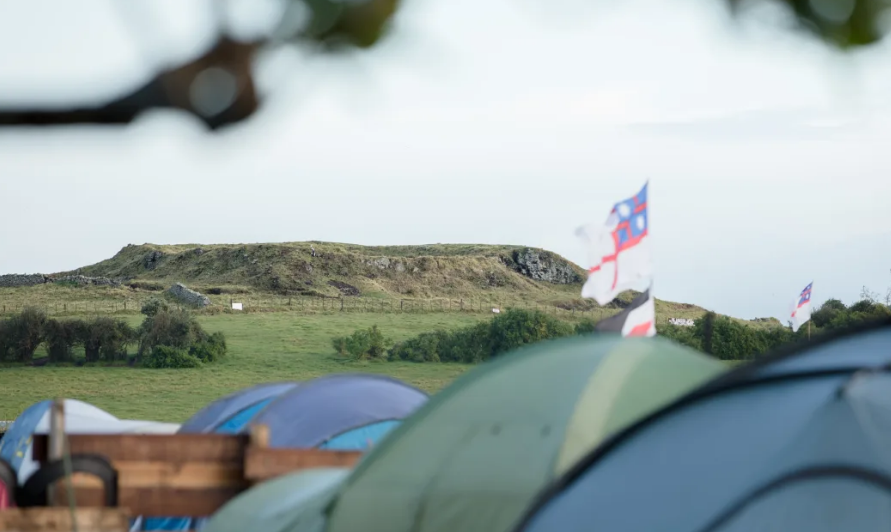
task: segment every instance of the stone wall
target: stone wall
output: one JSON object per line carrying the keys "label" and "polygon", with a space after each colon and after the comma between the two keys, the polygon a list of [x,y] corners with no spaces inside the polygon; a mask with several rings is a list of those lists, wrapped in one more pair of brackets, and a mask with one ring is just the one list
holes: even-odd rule
{"label": "stone wall", "polygon": [[80,275],[73,275],[71,276],[67,276],[49,279],[49,282],[62,283],[72,283],[81,286],[86,286],[90,285],[99,286],[109,286],[116,287],[121,286],[121,281],[102,277],[91,277]]}
{"label": "stone wall", "polygon": [[0,275],[0,287],[22,287],[33,286],[50,283],[71,283],[81,286],[109,286],[116,287],[121,285],[121,281],[102,277],[91,277],[80,275],[71,275],[56,278],[41,274],[9,274],[5,275]]}
{"label": "stone wall", "polygon": [[50,282],[50,279],[46,276],[42,274],[9,274],[7,275],[0,275],[0,287],[18,287],[33,286]]}
{"label": "stone wall", "polygon": [[180,283],[176,283],[168,290],[172,295],[184,303],[195,306],[202,307],[206,307],[212,303],[208,297],[188,288]]}

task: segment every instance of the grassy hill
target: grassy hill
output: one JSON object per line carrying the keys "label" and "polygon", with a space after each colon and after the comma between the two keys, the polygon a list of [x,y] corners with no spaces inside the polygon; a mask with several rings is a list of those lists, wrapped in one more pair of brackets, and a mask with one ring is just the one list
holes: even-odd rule
{"label": "grassy hill", "polygon": [[[244,301],[246,310],[298,310],[309,312],[343,305],[346,310],[401,311],[405,309],[436,311],[470,310],[487,311],[493,306],[535,308],[557,312],[581,312],[600,319],[627,305],[636,294],[628,291],[602,309],[592,300],[579,298],[586,271],[556,253],[531,247],[460,244],[443,244],[416,246],[363,246],[315,241],[265,244],[236,244],[128,245],[111,258],[76,270],[47,275],[57,281],[32,286],[0,287],[0,313],[9,313],[28,305],[42,306],[52,313],[136,311],[142,301],[180,282],[210,297],[216,311],[227,309],[230,300]],[[699,318],[706,310],[693,304],[656,300],[658,320],[662,323],[670,318]],[[74,275],[121,280],[121,286],[82,286],[57,280]],[[757,326],[771,326],[779,323],[745,322]]]}
{"label": "grassy hill", "polygon": [[[54,282],[41,282],[32,286],[0,287],[0,312],[9,313],[28,304],[43,307],[53,314],[82,315],[114,311],[135,326],[140,320],[139,303],[179,281],[210,296],[214,305],[197,316],[208,331],[225,333],[231,354],[219,364],[200,369],[161,370],[112,366],[80,367],[34,367],[11,364],[0,365],[0,388],[6,392],[0,404],[0,418],[12,418],[25,407],[39,400],[60,396],[83,399],[122,417],[181,421],[209,401],[231,391],[262,382],[287,379],[304,380],[329,373],[358,371],[387,373],[434,393],[470,367],[461,364],[365,363],[339,359],[331,346],[331,338],[374,324],[395,341],[438,329],[453,329],[491,318],[491,305],[540,308],[568,320],[603,318],[627,304],[635,295],[627,292],[605,309],[579,297],[585,270],[552,252],[519,246],[449,245],[372,247],[317,242],[297,243],[234,245],[129,245],[110,259],[72,271],[48,275]],[[700,317],[706,310],[691,304],[657,301],[657,320]],[[122,280],[121,285],[91,285],[62,279],[74,275]],[[244,314],[228,310],[229,298],[247,302]],[[768,326],[773,323],[753,321],[749,325]]]}
{"label": "grassy hill", "polygon": [[[18,300],[24,297],[40,300],[76,299],[81,300],[139,298],[167,288],[174,282],[181,282],[209,296],[214,303],[224,305],[231,297],[264,299],[264,306],[274,306],[275,297],[354,298],[381,301],[416,300],[482,301],[501,306],[543,306],[569,310],[590,310],[599,308],[595,302],[579,298],[586,271],[565,258],[545,250],[520,246],[445,244],[418,246],[383,246],[375,247],[319,242],[230,245],[128,245],[112,258],[72,271],[53,274],[56,278],[71,275],[112,278],[125,281],[122,288],[92,287],[87,290],[52,284],[16,289],[0,289],[0,300]],[[701,308],[688,304],[657,301],[657,308],[673,317],[696,318],[706,311]],[[635,295],[628,292],[602,310],[623,308]]]}
{"label": "grassy hill", "polygon": [[573,297],[584,277],[584,270],[559,256],[542,250],[520,247],[457,245],[372,247],[315,242],[297,243],[236,245],[187,245],[165,246],[153,245],[127,246],[112,258],[77,270],[82,275],[125,279],[131,281],[155,281],[167,285],[173,282],[183,282],[200,290],[242,293],[246,290],[280,294],[331,297],[349,296],[380,297],[480,297],[482,292],[491,297],[533,299],[543,301]]}

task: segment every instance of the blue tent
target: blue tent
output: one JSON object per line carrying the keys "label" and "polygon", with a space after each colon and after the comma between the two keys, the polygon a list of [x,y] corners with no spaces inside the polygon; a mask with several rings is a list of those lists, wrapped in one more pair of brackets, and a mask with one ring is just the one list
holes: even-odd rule
{"label": "blue tent", "polygon": [[[248,388],[222,398],[200,411],[182,425],[180,433],[238,433],[246,431],[251,424],[266,424],[270,430],[270,446],[284,448],[325,448],[343,450],[363,450],[375,444],[403,420],[428,400],[427,394],[396,379],[378,375],[354,374],[335,374],[304,382],[269,383]],[[204,519],[172,518],[158,517],[137,521],[131,529],[176,531],[197,529],[204,525]]]}
{"label": "blue tent", "polygon": [[850,531],[867,532],[891,529],[891,321],[817,339],[813,343],[795,346],[723,375],[606,441],[542,494],[516,529],[524,532],[587,531],[634,532],[656,530],[677,532],[808,531]]}
{"label": "blue tent", "polygon": [[263,383],[231,393],[209,404],[183,423],[179,431],[181,433],[239,433],[256,414],[274,400],[283,394],[292,390],[298,386],[299,382],[273,382]]}

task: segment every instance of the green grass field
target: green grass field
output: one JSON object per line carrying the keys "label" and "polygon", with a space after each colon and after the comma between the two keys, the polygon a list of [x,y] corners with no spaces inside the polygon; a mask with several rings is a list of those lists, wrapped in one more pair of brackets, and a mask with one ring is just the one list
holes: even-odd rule
{"label": "green grass field", "polygon": [[[230,353],[225,361],[200,369],[159,370],[123,367],[0,367],[0,419],[13,419],[26,407],[40,400],[61,397],[80,399],[105,409],[121,418],[181,422],[209,402],[229,392],[257,383],[281,380],[305,380],[336,372],[360,372],[388,374],[430,392],[438,391],[471,366],[464,365],[375,362],[369,363],[337,360],[330,342],[332,337],[349,333],[358,328],[378,325],[388,337],[398,341],[435,328],[456,328],[489,318],[486,314],[434,313],[422,314],[350,313],[303,314],[283,312],[230,315],[201,316],[199,320],[208,332],[221,331],[226,335]],[[141,316],[133,315],[127,318],[135,325],[139,323]]]}

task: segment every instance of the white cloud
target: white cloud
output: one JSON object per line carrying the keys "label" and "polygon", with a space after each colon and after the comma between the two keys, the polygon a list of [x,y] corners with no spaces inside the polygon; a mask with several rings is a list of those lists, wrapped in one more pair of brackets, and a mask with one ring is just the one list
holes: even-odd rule
{"label": "white cloud", "polygon": [[[72,128],[59,131],[0,131],[0,209],[7,219],[29,222],[0,228],[0,271],[57,271],[101,260],[128,242],[213,242],[321,239],[371,244],[445,242],[521,243],[551,248],[581,262],[583,251],[571,232],[576,225],[603,219],[610,204],[651,181],[661,297],[699,303],[742,316],[772,315],[803,282],[785,277],[758,294],[769,264],[781,269],[801,246],[831,256],[830,244],[891,231],[885,200],[891,193],[891,159],[885,156],[891,113],[887,53],[856,56],[859,92],[829,81],[851,73],[831,68],[831,56],[801,38],[769,39],[763,34],[729,34],[715,3],[645,0],[616,4],[566,24],[544,24],[509,0],[417,0],[398,21],[401,28],[382,49],[334,61],[294,53],[262,73],[271,97],[257,117],[217,136],[207,136],[193,121],[173,112],[147,114],[131,129]],[[35,94],[74,94],[80,98],[110,94],[138,80],[148,71],[112,14],[94,15],[96,23],[77,46],[53,46],[32,37],[27,48],[12,46],[28,27],[11,22],[10,12],[0,13],[0,63],[6,67],[0,100],[21,96],[37,80]],[[164,4],[168,17],[181,17],[161,57],[196,52],[203,37],[199,2],[186,7]],[[841,292],[859,291],[860,279],[821,263],[821,283]],[[883,258],[861,257],[863,276],[882,265]],[[16,9],[45,9],[46,0]],[[86,18],[80,7],[65,16]]]}

